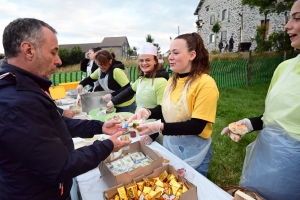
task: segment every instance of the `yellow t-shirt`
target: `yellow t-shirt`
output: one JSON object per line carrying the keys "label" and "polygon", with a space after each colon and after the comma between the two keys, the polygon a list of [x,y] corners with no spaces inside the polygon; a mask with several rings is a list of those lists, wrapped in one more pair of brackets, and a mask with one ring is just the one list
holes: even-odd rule
{"label": "yellow t-shirt", "polygon": [[[212,125],[215,121],[216,116],[217,102],[219,98],[219,92],[216,84],[213,78],[206,74],[204,74],[196,80],[189,86],[187,91],[186,98],[188,108],[191,118],[195,118],[204,120],[209,121],[204,129],[199,135],[204,138],[209,138],[212,133]],[[187,77],[179,78],[177,82],[176,88],[171,92],[170,96],[170,100],[174,103],[181,99]],[[172,77],[168,82],[169,85],[172,81]]]}

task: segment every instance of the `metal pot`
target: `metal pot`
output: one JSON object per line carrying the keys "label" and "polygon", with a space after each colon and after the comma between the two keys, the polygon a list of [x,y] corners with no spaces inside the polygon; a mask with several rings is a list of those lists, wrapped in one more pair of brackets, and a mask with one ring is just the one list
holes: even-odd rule
{"label": "metal pot", "polygon": [[96,92],[88,93],[80,95],[81,99],[82,111],[85,112],[89,113],[89,111],[93,110],[93,109],[102,107],[106,107],[107,102],[102,100],[101,97],[107,94],[111,94],[109,92],[103,91],[98,91],[100,92]]}

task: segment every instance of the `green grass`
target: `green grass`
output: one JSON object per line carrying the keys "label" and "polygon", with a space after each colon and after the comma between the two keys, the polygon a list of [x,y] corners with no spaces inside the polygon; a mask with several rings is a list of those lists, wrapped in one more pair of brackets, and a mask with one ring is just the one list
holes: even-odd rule
{"label": "green grass", "polygon": [[263,114],[266,94],[269,84],[261,84],[253,86],[241,88],[225,89],[220,91],[220,97],[218,103],[216,123],[215,122],[212,136],[213,150],[213,157],[210,164],[208,177],[211,181],[220,186],[238,185],[241,175],[247,145],[254,141],[259,131],[253,132],[244,136],[240,142],[236,143],[231,140],[227,135],[221,136],[220,131],[230,123],[244,118],[255,117]]}

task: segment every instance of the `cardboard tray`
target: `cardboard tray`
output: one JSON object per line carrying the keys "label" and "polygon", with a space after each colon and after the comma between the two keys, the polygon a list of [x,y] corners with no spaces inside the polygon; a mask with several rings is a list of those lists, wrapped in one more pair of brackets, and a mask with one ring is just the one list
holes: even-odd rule
{"label": "cardboard tray", "polygon": [[[153,178],[157,177],[163,172],[166,170],[169,174],[171,173],[175,175],[177,179],[184,183],[185,183],[189,190],[181,195],[179,199],[180,200],[196,200],[198,199],[197,192],[197,187],[193,184],[184,178],[178,175],[178,174],[172,165],[165,165],[155,169],[153,173],[149,175],[147,175],[147,177],[151,177]],[[128,184],[120,184],[116,186],[104,191],[103,194],[103,198],[106,200],[118,193],[117,191],[117,187],[118,188],[125,185],[125,186]],[[142,181],[143,178],[146,177],[145,175],[141,175],[141,176],[134,178],[130,183],[134,181],[138,182]]]}
{"label": "cardboard tray", "polygon": [[162,157],[160,156],[147,146],[143,144],[139,141],[135,142],[130,144],[130,153],[131,153],[139,151],[144,153],[144,154],[149,156],[153,161],[150,165],[143,167],[138,167],[137,169],[117,175],[114,175],[106,165],[106,163],[108,163],[112,161],[109,156],[106,160],[105,160],[100,163],[99,168],[102,177],[105,182],[108,186],[109,187],[113,187],[120,184],[125,184],[131,183],[133,179],[139,176],[144,175],[148,175],[152,173],[153,173],[154,169],[158,168],[162,166]]}

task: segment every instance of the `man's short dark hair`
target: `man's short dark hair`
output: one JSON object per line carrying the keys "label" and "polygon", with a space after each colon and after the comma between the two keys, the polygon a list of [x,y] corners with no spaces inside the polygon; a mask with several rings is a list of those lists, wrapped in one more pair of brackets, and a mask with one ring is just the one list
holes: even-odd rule
{"label": "man's short dark hair", "polygon": [[20,51],[20,46],[22,42],[27,41],[31,43],[38,49],[40,44],[44,39],[43,34],[42,27],[46,27],[48,28],[55,34],[57,33],[56,30],[46,23],[40,20],[32,18],[19,18],[9,23],[5,28],[3,34],[3,41],[2,41],[4,49],[4,52],[7,58],[14,57],[16,57],[21,50]]}

